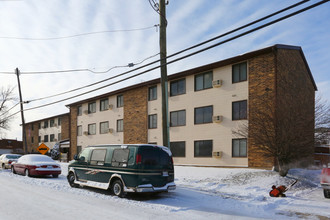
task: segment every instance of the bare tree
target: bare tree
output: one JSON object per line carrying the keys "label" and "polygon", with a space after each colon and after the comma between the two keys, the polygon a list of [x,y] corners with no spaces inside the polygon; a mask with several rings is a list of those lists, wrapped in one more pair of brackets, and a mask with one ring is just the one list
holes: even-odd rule
{"label": "bare tree", "polygon": [[0,132],[4,129],[9,129],[9,123],[12,118],[12,116],[10,116],[9,111],[8,104],[11,102],[16,100],[16,99],[13,95],[14,87],[8,87],[6,88],[2,87],[0,91]]}
{"label": "bare tree", "polygon": [[[278,82],[278,89],[270,88],[266,87],[249,109],[249,121],[241,122],[237,128],[233,129],[233,134],[238,137],[243,137],[248,139],[249,144],[253,149],[254,156],[259,155],[267,159],[275,168],[281,176],[286,176],[289,170],[293,166],[300,165],[305,160],[310,163],[314,152],[313,143],[313,128],[314,122],[313,111],[313,93],[310,94],[308,98],[304,97],[297,97],[297,93],[291,94],[284,89],[288,86],[284,79]],[[277,98],[274,96],[277,92]],[[301,95],[306,97],[306,94]],[[261,85],[255,85],[260,87]]]}
{"label": "bare tree", "polygon": [[315,104],[315,143],[316,145],[324,143],[329,136],[330,128],[330,107],[329,103],[320,96],[319,95],[316,97]]}

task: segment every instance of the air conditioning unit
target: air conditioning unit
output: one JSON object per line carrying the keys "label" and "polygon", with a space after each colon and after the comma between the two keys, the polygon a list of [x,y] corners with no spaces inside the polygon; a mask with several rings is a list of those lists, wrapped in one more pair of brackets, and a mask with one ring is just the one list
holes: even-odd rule
{"label": "air conditioning unit", "polygon": [[41,142],[44,142],[44,140],[41,140]]}
{"label": "air conditioning unit", "polygon": [[84,114],[87,114],[85,115],[89,114],[89,111],[88,110],[84,110]]}
{"label": "air conditioning unit", "polygon": [[113,105],[111,103],[108,108],[110,110],[114,109],[113,108]]}
{"label": "air conditioning unit", "polygon": [[52,140],[55,142],[57,142],[57,139]]}
{"label": "air conditioning unit", "polygon": [[222,86],[222,80],[214,80],[213,82],[212,80],[212,85],[214,88],[218,88]]}
{"label": "air conditioning unit", "polygon": [[213,122],[216,123],[221,123],[223,118],[223,117],[219,115],[220,116],[213,116]]}
{"label": "air conditioning unit", "polygon": [[84,131],[83,133],[84,135],[88,135],[88,131]]}
{"label": "air conditioning unit", "polygon": [[113,133],[115,131],[111,128],[109,128],[108,132],[111,133]]}
{"label": "air conditioning unit", "polygon": [[222,152],[220,151],[216,152],[212,152],[212,156],[217,158],[221,158],[222,156]]}
{"label": "air conditioning unit", "polygon": [[56,123],[52,124],[56,127],[57,127],[57,124]]}

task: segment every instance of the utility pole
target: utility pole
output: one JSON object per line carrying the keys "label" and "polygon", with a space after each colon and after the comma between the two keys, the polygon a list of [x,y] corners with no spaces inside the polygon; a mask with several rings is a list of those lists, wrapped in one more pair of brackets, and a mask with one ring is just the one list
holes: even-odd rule
{"label": "utility pole", "polygon": [[17,69],[16,67],[15,72],[17,76],[19,92],[20,102],[21,117],[22,121],[22,136],[23,140],[24,152],[26,155],[27,151],[27,144],[26,135],[25,124],[23,108],[23,103],[21,91],[20,81],[19,76],[20,72],[18,68]]}
{"label": "utility pole", "polygon": [[159,0],[159,4],[160,24],[160,59],[161,69],[160,67],[161,75],[161,79],[162,101],[162,127],[163,145],[168,147],[170,149],[169,130],[168,109],[168,88],[167,67],[167,63],[166,56],[167,58],[166,33],[166,28],[167,24],[166,17],[166,7],[165,0]]}

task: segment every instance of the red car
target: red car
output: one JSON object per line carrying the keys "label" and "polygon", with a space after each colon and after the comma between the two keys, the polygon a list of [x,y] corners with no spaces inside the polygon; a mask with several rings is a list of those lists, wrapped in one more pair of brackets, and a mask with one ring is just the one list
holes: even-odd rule
{"label": "red car", "polygon": [[11,169],[14,174],[22,174],[26,176],[36,176],[51,175],[55,178],[57,178],[61,173],[61,168],[59,164],[49,157],[45,155],[31,154],[27,155],[25,155],[19,158],[17,162],[12,163]]}
{"label": "red car", "polygon": [[330,164],[329,162],[328,167],[324,167],[322,170],[321,177],[321,186],[323,187],[324,193],[324,197],[326,198],[330,198]]}

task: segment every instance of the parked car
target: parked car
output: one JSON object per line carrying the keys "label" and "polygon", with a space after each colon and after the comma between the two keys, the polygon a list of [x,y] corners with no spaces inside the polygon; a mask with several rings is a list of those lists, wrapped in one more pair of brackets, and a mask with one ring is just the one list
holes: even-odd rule
{"label": "parked car", "polygon": [[11,166],[12,173],[16,174],[21,174],[27,176],[36,176],[51,175],[55,178],[57,178],[61,172],[61,166],[48,156],[44,155],[34,154],[28,154],[30,155],[25,155],[19,158],[17,162],[12,163],[12,168]]}
{"label": "parked car", "polygon": [[10,169],[11,167],[12,162],[16,162],[22,155],[14,154],[4,154],[0,156],[0,165],[2,169],[8,169],[6,168]]}
{"label": "parked car", "polygon": [[101,145],[97,146],[90,146],[83,149],[79,156],[75,155],[74,160],[68,165],[68,174],[67,178],[71,187],[87,186],[110,190],[115,196],[123,197],[128,192],[167,192],[176,188],[174,181],[174,166],[171,152],[167,147],[152,145]]}
{"label": "parked car", "polygon": [[326,198],[330,198],[330,164],[329,162],[328,166],[323,168],[321,174],[321,185],[323,189],[324,193],[324,197]]}

